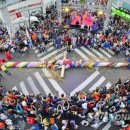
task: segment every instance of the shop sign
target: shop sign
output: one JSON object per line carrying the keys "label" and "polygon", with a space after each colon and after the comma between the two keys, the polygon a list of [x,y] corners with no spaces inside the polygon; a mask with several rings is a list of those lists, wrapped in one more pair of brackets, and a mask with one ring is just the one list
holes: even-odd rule
{"label": "shop sign", "polygon": [[130,21],[130,15],[118,9],[116,9],[113,5],[112,10],[112,15],[117,15],[125,19]]}

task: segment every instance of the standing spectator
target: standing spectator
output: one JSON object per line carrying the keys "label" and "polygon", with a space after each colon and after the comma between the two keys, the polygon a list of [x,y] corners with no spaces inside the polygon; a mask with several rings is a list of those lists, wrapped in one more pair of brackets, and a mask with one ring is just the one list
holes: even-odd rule
{"label": "standing spectator", "polygon": [[4,54],[6,59],[8,60],[12,60],[13,59],[9,51],[10,50],[5,50],[5,53]]}
{"label": "standing spectator", "polygon": [[5,73],[9,75],[11,75],[11,74],[7,69],[5,66],[6,65],[2,65],[1,63],[0,68],[4,73]]}

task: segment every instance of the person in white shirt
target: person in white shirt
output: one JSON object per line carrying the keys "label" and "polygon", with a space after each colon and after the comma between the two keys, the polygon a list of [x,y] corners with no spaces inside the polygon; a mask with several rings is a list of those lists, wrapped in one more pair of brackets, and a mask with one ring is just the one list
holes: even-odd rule
{"label": "person in white shirt", "polygon": [[83,111],[83,115],[87,113],[88,109],[87,105],[89,104],[86,102],[82,104]]}
{"label": "person in white shirt", "polygon": [[72,47],[75,48],[76,46],[76,40],[77,40],[75,36],[72,36],[71,40],[72,38]]}

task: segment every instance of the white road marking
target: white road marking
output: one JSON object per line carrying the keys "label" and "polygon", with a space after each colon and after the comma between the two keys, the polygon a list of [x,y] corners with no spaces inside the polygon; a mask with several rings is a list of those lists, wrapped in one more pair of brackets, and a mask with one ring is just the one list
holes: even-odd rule
{"label": "white road marking", "polygon": [[[51,78],[52,79],[48,79],[56,91],[59,92],[60,96],[61,94],[65,94],[65,93],[59,85],[55,80]],[[52,77],[51,73],[46,69],[44,67],[42,70],[47,77]]]}
{"label": "white road marking", "polygon": [[37,57],[41,57],[43,55],[48,52],[52,51],[54,48],[53,46],[51,47],[48,49],[47,48],[47,52],[44,51],[44,52],[38,54]]}
{"label": "white road marking", "polygon": [[112,56],[104,50],[100,48],[98,49],[103,53],[109,58],[113,57]]}
{"label": "white road marking", "polygon": [[100,53],[100,52],[93,48],[90,48],[91,50],[101,58],[102,58],[107,61],[109,59],[107,58]]}
{"label": "white road marking", "polygon": [[25,95],[29,95],[29,93],[26,86],[25,85],[23,81],[21,82],[20,83],[20,87],[22,91]]}
{"label": "white road marking", "polygon": [[82,50],[86,53],[91,56],[92,60],[94,57],[95,60],[99,60],[99,58],[97,57],[87,49],[85,47],[81,47]]}
{"label": "white road marking", "polygon": [[41,76],[39,72],[34,73],[35,76],[42,88],[45,92],[47,96],[50,92],[52,95],[53,95],[51,91]]}
{"label": "white road marking", "polygon": [[16,86],[15,85],[12,89],[12,90],[16,90],[17,91],[18,90]]}
{"label": "white road marking", "polygon": [[104,128],[101,130],[109,130],[109,129],[111,126],[111,122],[108,122]]}
{"label": "white road marking", "polygon": [[[37,50],[36,47],[33,47],[33,51],[35,49],[36,49],[35,51],[35,53],[38,53],[39,52],[38,49]],[[53,45],[53,43],[49,43],[49,46]],[[54,50],[54,47],[53,48]],[[48,51],[49,51],[49,50],[48,49]],[[41,54],[41,53],[40,52],[40,54]]]}
{"label": "white road marking", "polygon": [[37,48],[35,47],[31,48],[34,50]]}
{"label": "white road marking", "polygon": [[53,45],[53,42],[51,42],[47,44],[46,47],[49,46]]}
{"label": "white road marking", "polygon": [[109,82],[105,85],[107,88],[108,89],[113,85]]}
{"label": "white road marking", "polygon": [[35,51],[35,53],[38,53],[39,52],[37,48]]}
{"label": "white road marking", "polygon": [[40,94],[40,93],[35,84],[31,77],[28,77],[27,80],[31,88],[35,95]]}
{"label": "white road marking", "polygon": [[76,48],[73,50],[76,51],[83,59],[88,60],[90,59],[83,53],[78,49]]}
{"label": "white road marking", "polygon": [[52,53],[50,53],[39,60],[43,61],[51,57],[52,56],[54,56],[57,52],[58,54],[58,50],[53,51]]}
{"label": "white road marking", "polygon": [[114,51],[110,50],[112,49],[107,48],[106,50],[113,55],[115,55]]}
{"label": "white road marking", "polygon": [[64,52],[60,54],[55,57],[55,60],[57,60],[64,56],[64,54],[62,54],[66,51],[62,51]]}
{"label": "white road marking", "polygon": [[98,87],[100,87],[101,84],[105,81],[105,77],[103,76],[89,89],[89,91],[93,91],[94,90]]}
{"label": "white road marking", "polygon": [[83,89],[91,82],[100,74],[99,71],[96,71],[91,75],[82,83],[80,84],[82,85],[80,85],[71,92],[71,93],[69,94],[73,96],[77,91],[79,91]]}

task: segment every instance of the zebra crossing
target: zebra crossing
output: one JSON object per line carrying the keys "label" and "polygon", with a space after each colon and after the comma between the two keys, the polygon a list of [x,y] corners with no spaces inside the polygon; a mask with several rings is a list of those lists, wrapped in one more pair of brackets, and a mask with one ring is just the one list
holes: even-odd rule
{"label": "zebra crossing", "polygon": [[[32,75],[26,78],[26,80],[22,81],[17,85],[12,88],[14,90],[18,90],[25,94],[25,95],[32,94],[36,95],[39,94],[47,95],[50,93],[53,95],[57,94],[57,92],[60,94],[65,94],[65,88],[62,88],[58,83],[53,77],[51,73],[45,68],[39,70]],[[70,95],[74,95],[77,91],[83,90],[87,90],[91,91],[95,90],[95,89],[100,86],[101,87],[107,86],[105,87],[110,88],[112,85],[105,77],[101,75],[99,71],[95,70],[95,72],[94,72],[86,78],[86,80],[81,83],[82,84],[76,86],[74,90],[71,93],[70,91]],[[101,59],[107,61],[115,54],[111,51],[106,51],[102,49],[97,50],[92,48],[89,48],[82,47],[78,48],[75,48],[73,51],[81,57],[82,59],[89,60],[92,58],[97,60],[98,61]],[[51,59],[54,57],[56,60],[61,59],[62,59],[66,50],[64,47],[62,50],[57,50],[53,45],[53,43],[50,43],[47,49],[47,52],[38,53],[40,52],[35,47],[33,48],[34,52],[40,60],[41,61]],[[111,128],[110,124],[107,124],[108,126],[105,130],[109,130],[110,126]],[[101,129],[103,130],[105,129]]]}
{"label": "zebra crossing", "polygon": [[[40,73],[39,71],[35,72],[33,76],[28,77],[26,81],[22,81],[19,83],[19,87],[15,86],[14,87],[13,89],[17,90],[18,88],[26,95],[28,95],[30,92],[30,88],[32,93],[36,95],[44,91],[44,92],[47,96],[49,93],[54,94],[55,92],[64,93],[65,93],[57,82],[58,81],[54,80],[52,75],[47,69],[43,68]],[[101,75],[99,71],[96,71],[88,77],[83,83],[75,88],[70,94],[72,95],[77,91],[85,89],[86,87],[90,89],[88,90],[91,91],[95,89],[100,86],[105,86],[110,87],[111,85],[111,83],[109,82],[105,82],[107,81],[105,77]],[[91,60],[89,59],[93,58],[97,60],[100,60],[101,58],[107,61],[110,58],[115,54],[111,51],[106,51],[102,49],[97,50],[93,48],[86,48],[82,46],[83,47],[77,48],[75,48],[74,51],[76,53],[82,58],[86,60]],[[37,56],[40,60],[41,61],[50,59],[54,57],[57,60],[63,58],[64,53],[66,49],[65,48],[60,51],[54,48],[53,43],[51,42],[48,47],[47,50],[49,52],[45,52],[39,53],[38,49],[35,46],[33,49]],[[46,78],[44,77],[49,77],[47,83],[46,82],[44,79]],[[35,82],[37,82],[38,85],[37,86]],[[43,78],[43,74],[45,75]],[[27,84],[24,83],[27,82]],[[49,81],[49,86],[48,84]],[[29,87],[29,91],[28,89]],[[40,91],[39,89],[40,87]]]}

